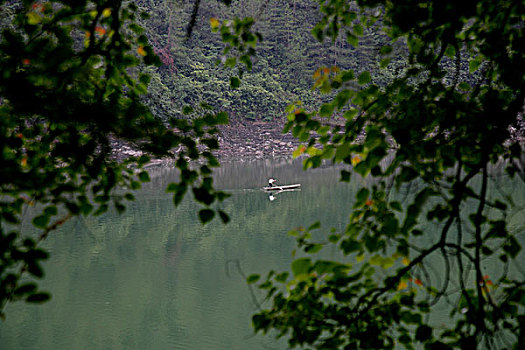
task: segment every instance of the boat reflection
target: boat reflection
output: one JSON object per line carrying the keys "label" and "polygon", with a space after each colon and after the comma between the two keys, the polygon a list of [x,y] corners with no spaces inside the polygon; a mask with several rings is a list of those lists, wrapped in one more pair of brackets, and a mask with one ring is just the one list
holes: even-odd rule
{"label": "boat reflection", "polygon": [[269,197],[268,197],[270,201],[274,201],[277,195],[284,192],[294,192],[302,190],[300,189],[284,189],[274,192],[270,193]]}

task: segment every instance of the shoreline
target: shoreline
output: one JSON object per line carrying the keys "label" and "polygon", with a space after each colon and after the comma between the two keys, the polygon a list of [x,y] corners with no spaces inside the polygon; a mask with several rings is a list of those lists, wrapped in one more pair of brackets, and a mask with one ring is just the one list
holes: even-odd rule
{"label": "shoreline", "polygon": [[[220,146],[219,149],[213,152],[219,162],[244,160],[248,161],[255,160],[275,158],[292,158],[292,153],[296,149],[300,142],[289,133],[283,134],[284,122],[279,120],[269,121],[234,120],[226,125],[220,125],[217,137]],[[138,156],[143,155],[141,151],[122,141],[115,140],[112,144],[113,152],[113,157],[119,161],[131,156]],[[152,159],[144,168],[148,168],[169,165],[174,159],[169,157]],[[174,154],[178,153],[175,149]]]}
{"label": "shoreline", "polygon": [[[284,134],[282,132],[285,124],[284,120],[261,121],[245,120],[231,120],[229,124],[219,126],[219,132],[216,137],[219,143],[219,149],[213,152],[219,162],[238,161],[249,161],[265,159],[292,159],[292,153],[301,143],[292,136],[291,132]],[[124,142],[116,140],[112,145],[114,158],[118,160],[131,156],[139,156],[143,153]],[[512,139],[517,140],[524,146],[525,144],[525,121],[520,117],[518,120],[518,128],[511,128],[509,132]],[[152,159],[145,167],[147,169],[162,166],[169,166],[173,159],[169,157]],[[174,155],[178,152],[174,150]]]}

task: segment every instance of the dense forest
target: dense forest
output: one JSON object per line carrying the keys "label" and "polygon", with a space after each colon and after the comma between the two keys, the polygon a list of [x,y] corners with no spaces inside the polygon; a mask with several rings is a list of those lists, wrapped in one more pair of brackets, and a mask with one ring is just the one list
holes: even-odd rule
{"label": "dense forest", "polygon": [[[139,1],[141,8],[152,16],[143,23],[149,40],[163,63],[159,69],[149,68],[147,72],[152,75],[147,102],[158,117],[165,118],[170,115],[180,115],[184,105],[198,105],[203,102],[215,108],[227,111],[231,118],[245,118],[255,120],[270,120],[284,116],[284,109],[288,104],[299,101],[313,108],[330,98],[312,89],[315,72],[322,67],[354,70],[358,74],[364,71],[379,72],[380,57],[379,52],[382,45],[388,41],[380,26],[368,28],[362,27],[363,34],[359,46],[342,36],[336,39],[321,42],[309,34],[321,18],[317,3],[310,0],[289,0],[267,1],[243,0],[234,2],[229,7],[217,1],[202,1],[191,37],[187,37],[187,30],[194,6],[194,1]],[[256,20],[252,29],[261,35],[262,41],[257,44],[257,53],[253,60],[253,68],[245,75],[239,88],[233,90],[230,86],[230,77],[237,74],[236,69],[226,69],[216,61],[224,63],[227,57],[223,53],[224,44],[220,35],[210,30],[210,19],[232,19],[236,17],[252,17]],[[391,76],[400,70],[406,57],[402,56],[403,49],[401,44],[396,52],[399,62],[388,72],[374,78],[378,82]]]}

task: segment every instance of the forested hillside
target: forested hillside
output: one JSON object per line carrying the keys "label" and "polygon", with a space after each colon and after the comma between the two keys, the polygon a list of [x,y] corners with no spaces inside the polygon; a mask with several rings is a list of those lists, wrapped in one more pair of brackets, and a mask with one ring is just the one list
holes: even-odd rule
{"label": "forested hillside", "polygon": [[[361,46],[357,49],[342,36],[335,41],[320,42],[309,34],[321,17],[317,3],[310,0],[287,0],[265,1],[249,0],[235,1],[228,7],[217,1],[202,1],[199,8],[196,24],[189,39],[186,32],[194,5],[193,1],[142,0],[138,5],[152,16],[144,22],[149,40],[162,61],[160,69],[147,68],[152,77],[149,88],[148,103],[156,115],[162,118],[167,116],[180,114],[184,105],[199,105],[202,101],[215,108],[227,111],[233,120],[238,117],[259,120],[271,120],[283,115],[286,104],[299,100],[307,106],[318,106],[320,101],[329,97],[312,90],[314,72],[321,67],[337,67],[341,69],[353,69],[357,74],[366,70],[376,71],[379,66],[380,41],[384,42],[385,37],[378,28],[367,29],[363,26],[364,35],[360,39]],[[215,18],[222,20],[236,18],[251,17],[255,18],[254,31],[261,33],[263,40],[258,44],[252,71],[244,76],[238,89],[230,88],[230,77],[237,74],[236,69],[229,69],[217,64],[223,57],[223,43],[220,36],[210,30],[210,19]]]}

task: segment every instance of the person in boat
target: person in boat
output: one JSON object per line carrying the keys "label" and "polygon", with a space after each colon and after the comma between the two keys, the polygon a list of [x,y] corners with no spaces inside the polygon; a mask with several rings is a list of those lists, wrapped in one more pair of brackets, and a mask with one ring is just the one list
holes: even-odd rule
{"label": "person in boat", "polygon": [[274,186],[273,184],[276,180],[273,178],[271,178],[267,181],[269,181],[269,187],[273,187]]}

